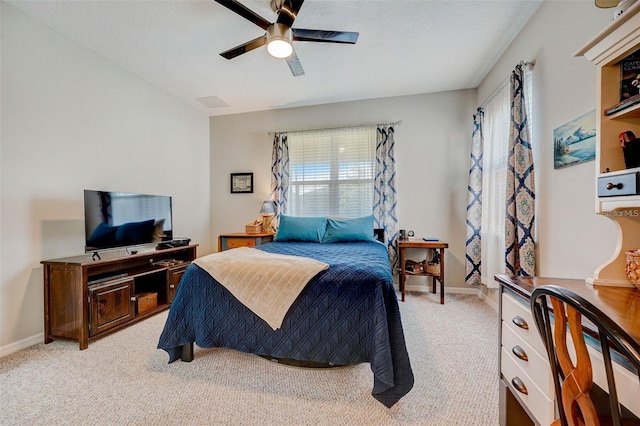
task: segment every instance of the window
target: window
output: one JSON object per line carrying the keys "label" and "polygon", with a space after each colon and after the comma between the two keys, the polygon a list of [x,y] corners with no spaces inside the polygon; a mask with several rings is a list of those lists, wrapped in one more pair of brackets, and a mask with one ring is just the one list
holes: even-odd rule
{"label": "window", "polygon": [[[508,79],[498,88],[484,106],[483,136],[484,146],[483,150],[482,213],[481,282],[489,287],[496,287],[497,284],[493,278],[495,274],[504,274],[506,270],[505,253],[506,199],[506,191],[511,111],[510,83]],[[524,86],[528,121],[532,123],[532,73],[529,68],[525,73]]]}
{"label": "window", "polygon": [[482,199],[482,250],[481,276],[483,284],[492,287],[493,275],[504,273],[505,269],[504,249],[505,245],[505,215],[506,193],[506,177],[508,157],[508,147],[510,112],[509,82],[505,82],[497,91],[484,107],[484,113],[483,134],[484,138],[483,162]]}
{"label": "window", "polygon": [[357,127],[351,128],[288,132],[290,181],[286,214],[296,216],[321,216],[347,218],[359,217],[372,214],[373,202],[373,189],[375,169],[376,131],[375,127]]}

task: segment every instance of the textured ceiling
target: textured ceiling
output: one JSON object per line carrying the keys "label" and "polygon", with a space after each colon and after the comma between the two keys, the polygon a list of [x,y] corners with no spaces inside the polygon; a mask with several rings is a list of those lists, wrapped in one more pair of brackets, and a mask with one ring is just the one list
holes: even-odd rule
{"label": "textured ceiling", "polygon": [[[292,27],[360,32],[356,45],[304,42],[294,42],[295,49],[307,75],[293,78],[285,61],[269,57],[264,46],[228,61],[218,54],[264,34],[264,30],[213,1],[120,1],[70,0],[24,1],[6,0],[10,4],[62,34],[210,115],[218,115],[375,98],[471,88],[476,88],[510,43],[538,8],[542,0],[424,0],[420,1],[400,0],[306,0]],[[269,0],[242,0],[243,4],[272,23],[276,18],[269,6]]]}

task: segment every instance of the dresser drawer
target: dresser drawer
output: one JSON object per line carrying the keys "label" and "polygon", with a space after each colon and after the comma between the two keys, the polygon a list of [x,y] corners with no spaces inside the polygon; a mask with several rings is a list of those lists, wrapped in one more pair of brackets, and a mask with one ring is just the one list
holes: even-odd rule
{"label": "dresser drawer", "polygon": [[531,312],[528,305],[524,305],[513,296],[507,293],[502,293],[502,321],[514,331],[519,336],[528,343],[541,354],[546,354],[546,350],[537,329]]}
{"label": "dresser drawer", "polygon": [[512,388],[517,388],[513,383],[520,380],[526,389],[526,394],[516,389],[514,392],[526,406],[533,415],[538,423],[542,425],[550,425],[555,418],[555,407],[554,400],[548,398],[544,393],[524,370],[518,366],[511,353],[502,347],[502,364],[501,369],[502,375]]}
{"label": "dresser drawer", "polygon": [[242,238],[227,238],[226,241],[226,245],[228,249],[236,248],[241,247],[255,247],[256,245],[256,240],[254,239]]}
{"label": "dresser drawer", "polygon": [[546,352],[542,353],[538,352],[505,323],[503,321],[502,326],[502,347],[506,350],[513,362],[517,364],[527,375],[534,379],[535,383],[549,399],[553,399],[554,391],[554,384]]}
{"label": "dresser drawer", "polygon": [[622,196],[629,195],[636,195],[640,194],[640,172],[630,172],[630,173],[608,176],[598,177],[598,196],[601,197]]}

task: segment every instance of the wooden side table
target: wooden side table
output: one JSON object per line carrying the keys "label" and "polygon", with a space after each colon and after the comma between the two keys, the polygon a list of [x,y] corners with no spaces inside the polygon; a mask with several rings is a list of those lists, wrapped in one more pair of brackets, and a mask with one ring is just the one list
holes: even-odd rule
{"label": "wooden side table", "polygon": [[[448,243],[440,241],[426,241],[416,238],[408,238],[410,239],[398,240],[397,246],[400,258],[400,272],[399,274],[400,288],[403,303],[405,299],[405,283],[407,275],[428,276],[432,276],[432,293],[436,294],[436,281],[440,282],[440,303],[444,305],[444,289],[445,277],[444,250],[448,247]],[[427,272],[414,272],[405,270],[405,259],[406,261],[405,250],[408,248],[431,249],[439,250],[440,264],[439,274]]]}
{"label": "wooden side table", "polygon": [[273,241],[274,233],[262,233],[250,234],[243,232],[236,233],[222,234],[218,236],[218,252],[234,248],[243,247],[255,247]]}

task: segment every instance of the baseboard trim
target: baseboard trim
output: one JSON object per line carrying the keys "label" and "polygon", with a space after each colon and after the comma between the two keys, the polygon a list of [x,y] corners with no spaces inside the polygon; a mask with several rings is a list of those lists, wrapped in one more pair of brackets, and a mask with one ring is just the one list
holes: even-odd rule
{"label": "baseboard trim", "polygon": [[0,347],[0,358],[4,357],[18,351],[26,348],[43,342],[44,340],[44,333],[39,333],[39,334]]}
{"label": "baseboard trim", "polygon": [[499,307],[497,303],[489,297],[488,296],[487,294],[483,293],[479,290],[478,289],[479,294],[479,298],[480,296],[484,301],[486,303],[497,313],[499,311]]}
{"label": "baseboard trim", "polygon": [[[470,287],[465,288],[461,287],[445,287],[445,294],[461,294],[476,295],[480,298],[486,303],[496,312],[498,312],[498,305],[485,294],[481,291],[480,287]],[[429,288],[423,285],[408,285],[405,287],[405,291],[419,292],[426,293],[430,292],[430,286]],[[439,286],[438,289],[439,292]]]}

